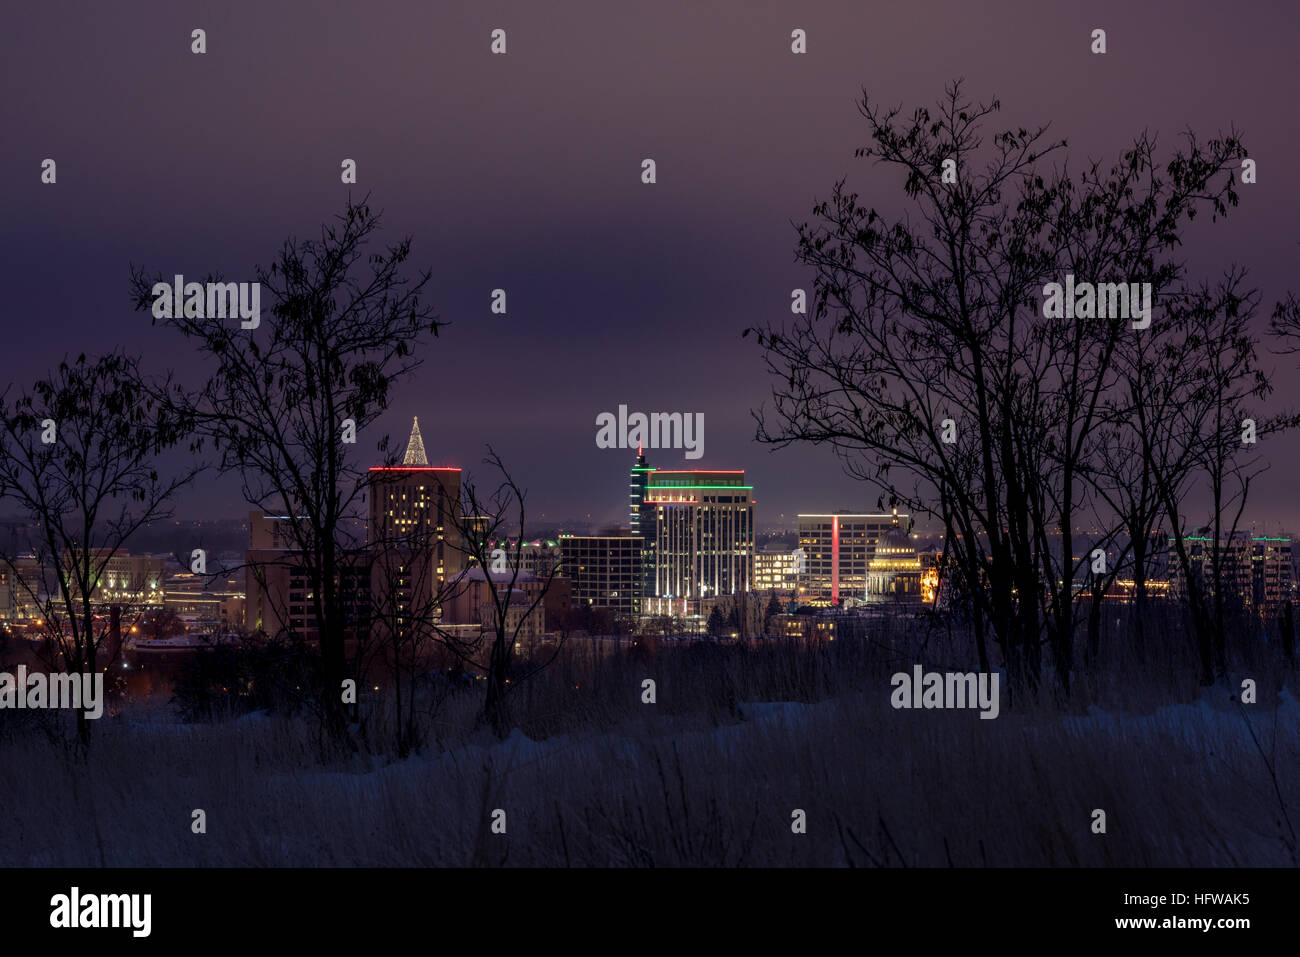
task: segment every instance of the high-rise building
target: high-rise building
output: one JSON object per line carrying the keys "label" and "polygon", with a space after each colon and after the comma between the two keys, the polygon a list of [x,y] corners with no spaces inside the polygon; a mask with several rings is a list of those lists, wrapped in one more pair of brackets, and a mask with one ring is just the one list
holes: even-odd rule
{"label": "high-rise building", "polygon": [[43,562],[34,554],[19,556],[0,565],[0,619],[32,619],[42,617],[41,597],[52,593],[54,576]]}
{"label": "high-rise building", "polygon": [[640,595],[644,598],[654,596],[655,550],[654,526],[655,520],[655,510],[646,500],[646,492],[651,474],[656,470],[649,466],[644,456],[642,446],[638,444],[638,455],[630,473],[630,528],[633,534],[642,538]]}
{"label": "high-rise building", "polygon": [[467,567],[461,537],[460,468],[429,466],[417,417],[413,423],[402,465],[373,467],[369,471],[369,521],[366,541],[371,558],[370,591],[374,625],[381,635],[425,628],[443,616],[445,599],[456,590],[448,585]]}
{"label": "high-rise building", "polygon": [[796,555],[800,569],[798,576],[799,599],[810,604],[837,604],[847,598],[866,601],[871,560],[875,559],[877,543],[893,530],[908,528],[908,516],[895,511],[887,514],[862,514],[840,513],[799,515],[799,551]]}
{"label": "high-rise building", "polygon": [[[1274,616],[1285,601],[1294,597],[1290,537],[1253,536],[1245,531],[1221,539],[1219,549],[1220,577],[1224,586],[1225,598],[1245,609],[1266,616]],[[1207,594],[1213,594],[1214,540],[1208,527],[1184,538],[1192,574],[1198,578]],[[1174,598],[1187,599],[1188,587],[1179,562],[1170,560],[1170,592]],[[1174,546],[1171,538],[1170,551],[1172,555]]]}
{"label": "high-rise building", "polygon": [[645,494],[650,474],[656,470],[647,465],[642,446],[638,444],[638,453],[637,458],[630,471],[629,514],[629,527],[632,535],[645,535],[641,525]]}
{"label": "high-rise building", "polygon": [[[689,470],[677,471],[657,470],[649,474],[644,500],[653,518],[653,533],[647,535],[653,547],[653,579],[647,610],[657,614],[690,612],[691,604],[743,592],[748,592],[753,586],[755,540],[752,487],[745,484],[745,471]],[[643,512],[643,529],[647,528]]]}
{"label": "high-rise building", "polygon": [[626,528],[591,536],[560,535],[561,562],[560,572],[572,585],[572,602],[576,605],[607,608],[624,617],[636,617],[641,613],[643,578],[643,539]]}
{"label": "high-rise building", "polygon": [[[338,555],[344,634],[350,637],[370,633],[372,627],[412,627],[414,618],[432,619],[440,615],[447,582],[464,568],[459,536],[460,468],[429,466],[417,420],[413,426],[402,465],[372,467],[368,474],[369,517],[365,547]],[[292,633],[313,639],[319,636],[311,578],[300,544],[292,536],[289,516],[270,516],[255,512],[250,514],[250,540],[246,571],[246,627],[271,634]]]}
{"label": "high-rise building", "polygon": [[369,521],[367,539],[372,551],[391,550],[424,552],[434,563],[433,584],[437,587],[461,571],[464,565],[458,528],[461,469],[456,467],[435,467],[428,464],[417,419],[414,423],[402,465],[373,467],[369,471]]}

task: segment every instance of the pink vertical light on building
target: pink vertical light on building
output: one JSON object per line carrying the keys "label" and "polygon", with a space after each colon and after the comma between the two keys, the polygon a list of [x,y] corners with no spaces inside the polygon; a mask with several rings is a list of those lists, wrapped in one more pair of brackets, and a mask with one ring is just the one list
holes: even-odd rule
{"label": "pink vertical light on building", "polygon": [[837,516],[832,518],[832,604],[839,604],[838,583],[839,561],[839,521]]}

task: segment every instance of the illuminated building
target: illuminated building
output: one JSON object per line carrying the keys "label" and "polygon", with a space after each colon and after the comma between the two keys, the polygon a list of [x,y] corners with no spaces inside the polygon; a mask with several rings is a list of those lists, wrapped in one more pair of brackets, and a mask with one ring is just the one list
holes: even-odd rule
{"label": "illuminated building", "polygon": [[[91,602],[97,612],[113,606],[140,611],[162,607],[164,598],[163,582],[167,555],[134,555],[120,550],[108,558],[106,550],[96,549],[90,557],[92,569],[98,568],[99,576],[91,592]],[[43,603],[53,600],[61,606],[63,599],[55,569],[34,555],[16,557],[0,566],[0,619],[32,619],[44,614]],[[71,552],[63,552],[60,571],[65,573],[84,556]],[[68,589],[75,601],[79,601],[79,588],[69,579]]]}
{"label": "illuminated building", "polygon": [[572,600],[574,604],[612,609],[619,616],[635,617],[641,613],[643,580],[643,538],[625,529],[592,536],[560,535],[561,573],[572,585]]}
{"label": "illuminated building", "polygon": [[368,544],[372,550],[422,551],[428,554],[435,565],[431,583],[437,588],[464,567],[456,518],[459,511],[461,468],[428,466],[417,418],[414,423],[402,466],[374,467],[369,470],[369,511]]}
{"label": "illuminated building", "polygon": [[16,570],[6,564],[0,564],[0,619],[38,619],[43,613],[38,598],[50,590],[45,583],[47,573],[39,560],[33,555],[19,557],[13,560]]}
{"label": "illuminated building", "polygon": [[868,563],[866,597],[867,603],[920,603],[927,600],[933,601],[934,586],[937,582],[937,570],[927,584],[925,573],[927,569],[917,548],[901,528],[892,528],[879,537],[875,545],[873,556]]}
{"label": "illuminated building", "polygon": [[[371,467],[366,477],[369,508],[366,546],[339,556],[340,596],[344,614],[343,631],[349,639],[370,633],[372,622],[385,627],[407,628],[417,617],[427,622],[440,614],[439,602],[448,581],[464,568],[457,525],[461,475],[460,468],[428,466],[417,419],[413,426],[402,465]],[[314,640],[319,634],[310,576],[289,516],[273,516],[250,513],[250,545],[247,558],[245,615],[247,628],[269,634],[292,633]]]}
{"label": "illuminated building", "polygon": [[752,589],[755,542],[752,487],[745,484],[744,470],[724,471],[693,470],[677,471],[657,470],[649,474],[646,490],[646,507],[654,522],[653,533],[647,536],[653,550],[653,582],[645,611],[656,614],[691,613],[691,604]]}
{"label": "illuminated building", "polygon": [[647,464],[642,447],[638,444],[638,455],[630,472],[630,491],[629,495],[630,527],[632,534],[642,537],[642,563],[640,593],[642,597],[654,596],[655,564],[654,531],[655,511],[646,501],[646,491],[651,473],[657,470]]}
{"label": "illuminated building", "polygon": [[644,456],[642,447],[638,444],[638,456],[630,471],[629,515],[631,535],[644,535],[641,525],[645,494],[650,474],[655,471],[654,467],[649,467]]}
{"label": "illuminated building", "polygon": [[225,576],[214,578],[185,571],[168,576],[164,584],[164,606],[193,628],[211,630],[232,631],[243,627],[245,618],[245,581]]}
{"label": "illuminated building", "polygon": [[429,466],[417,418],[414,420],[401,466],[372,467],[368,474],[369,516],[366,545],[371,557],[370,597],[373,623],[381,640],[394,634],[416,635],[430,628],[432,623],[443,618],[443,601],[449,592],[448,582],[458,576],[467,565],[462,548],[459,519],[461,468]]}
{"label": "illuminated building", "polygon": [[164,596],[163,582],[167,556],[141,556],[118,553],[108,560],[102,570],[98,586],[92,596],[94,603],[102,605],[120,605],[140,607],[162,607]]}
{"label": "illuminated building", "polygon": [[795,593],[797,587],[797,576],[798,558],[793,549],[787,546],[776,544],[771,544],[762,547],[755,555],[755,588],[761,592]]}
{"label": "illuminated building", "polygon": [[[120,551],[107,558],[107,550],[95,550],[91,558],[92,568],[99,566],[99,575],[91,594],[91,602],[100,609],[112,606],[130,607],[135,609],[158,608],[163,605],[164,593],[163,584],[167,555],[133,555]],[[66,552],[63,561],[63,571],[69,569],[81,557]],[[71,582],[70,589],[76,590]]]}
{"label": "illuminated building", "polygon": [[[1292,541],[1290,537],[1253,536],[1245,532],[1239,532],[1231,537],[1223,537],[1219,549],[1220,572],[1226,597],[1246,610],[1269,616],[1276,615],[1282,604],[1293,596],[1291,552]],[[1192,573],[1202,582],[1207,596],[1213,594],[1213,565],[1214,541],[1206,527],[1184,538]],[[1171,558],[1169,592],[1175,598],[1186,600],[1188,593],[1180,562]],[[1171,538],[1169,548],[1172,556],[1176,546]]]}
{"label": "illuminated building", "polygon": [[908,527],[908,515],[895,512],[887,514],[862,514],[840,513],[799,515],[799,547],[803,569],[798,575],[799,600],[811,604],[836,604],[846,599],[866,600],[869,568],[880,539],[892,531]]}

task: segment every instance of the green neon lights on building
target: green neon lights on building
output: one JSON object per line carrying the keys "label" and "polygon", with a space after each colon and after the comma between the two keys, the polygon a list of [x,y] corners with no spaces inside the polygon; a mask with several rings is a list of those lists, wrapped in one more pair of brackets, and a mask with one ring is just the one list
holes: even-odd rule
{"label": "green neon lights on building", "polygon": [[647,486],[647,491],[691,490],[700,489],[716,489],[725,490],[729,489],[748,490],[753,490],[753,485],[665,485],[661,486],[653,485]]}

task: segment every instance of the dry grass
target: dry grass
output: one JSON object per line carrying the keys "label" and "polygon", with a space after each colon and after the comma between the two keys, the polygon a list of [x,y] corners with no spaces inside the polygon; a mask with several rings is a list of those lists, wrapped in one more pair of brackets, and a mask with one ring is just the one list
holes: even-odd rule
{"label": "dry grass", "polygon": [[[1242,708],[1228,688],[1198,689],[1177,629],[1165,627],[1150,648],[1121,651],[1115,638],[1066,706],[1056,701],[1050,683],[988,722],[975,713],[890,709],[888,675],[919,661],[942,670],[971,667],[959,642],[900,623],[863,645],[685,650],[593,656],[578,647],[518,691],[514,709],[521,729],[503,743],[473,729],[477,692],[448,692],[428,722],[429,741],[417,755],[397,762],[385,754],[384,700],[375,700],[358,755],[321,761],[317,724],[310,718],[253,717],[186,726],[146,712],[100,721],[90,756],[77,759],[34,726],[0,725],[0,802],[7,824],[0,865],[829,866],[1295,866],[1292,832],[1300,802],[1300,704],[1285,690],[1273,644],[1240,647],[1236,656],[1259,683],[1259,704]],[[487,823],[494,808],[506,810],[507,834],[492,834]],[[190,833],[193,808],[207,811],[207,834]],[[657,681],[657,704],[641,704],[643,678]],[[1107,811],[1107,834],[1089,830],[1095,807]],[[792,810],[807,812],[807,834],[791,833]]]}

